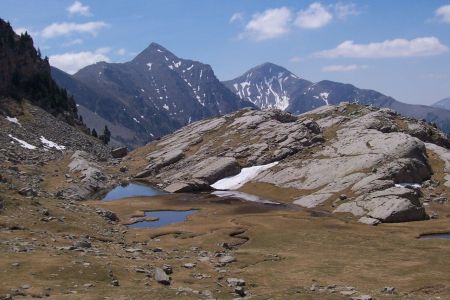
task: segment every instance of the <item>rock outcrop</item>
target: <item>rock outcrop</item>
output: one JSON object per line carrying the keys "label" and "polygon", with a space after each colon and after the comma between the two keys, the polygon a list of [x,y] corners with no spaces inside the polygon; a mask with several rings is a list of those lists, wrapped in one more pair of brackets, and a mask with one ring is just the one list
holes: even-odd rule
{"label": "rock outcrop", "polygon": [[362,223],[397,222],[423,220],[428,218],[421,201],[420,188],[413,188],[411,184],[419,185],[432,177],[432,170],[429,164],[426,149],[431,148],[445,152],[448,141],[445,135],[432,126],[422,121],[402,117],[390,109],[380,109],[352,104],[342,104],[338,106],[326,106],[297,117],[278,110],[259,111],[245,110],[217,118],[194,123],[157,142],[148,145],[145,159],[149,164],[136,175],[163,186],[168,192],[187,192],[209,189],[211,184],[225,177],[236,175],[242,168],[274,162],[280,162],[250,179],[254,182],[296,192],[292,199],[293,203],[308,208],[320,207],[336,213],[349,213],[360,219]]}

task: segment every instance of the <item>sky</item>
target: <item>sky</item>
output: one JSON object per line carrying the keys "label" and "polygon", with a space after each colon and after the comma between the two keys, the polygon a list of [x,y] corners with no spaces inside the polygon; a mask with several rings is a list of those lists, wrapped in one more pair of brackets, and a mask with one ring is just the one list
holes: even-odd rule
{"label": "sky", "polygon": [[360,88],[374,89],[403,102],[418,104],[431,104],[443,98],[450,97],[450,1],[430,0],[314,1],[292,0],[133,0],[83,1],[63,0],[0,0],[0,17],[9,21],[17,33],[29,31],[43,55],[49,56],[51,64],[72,74],[84,66],[100,61],[119,62],[129,61],[152,42],[157,42],[181,58],[194,59],[211,65],[220,80],[227,80],[238,76],[255,66],[268,61],[282,66],[299,76],[311,81],[330,80],[353,84]]}

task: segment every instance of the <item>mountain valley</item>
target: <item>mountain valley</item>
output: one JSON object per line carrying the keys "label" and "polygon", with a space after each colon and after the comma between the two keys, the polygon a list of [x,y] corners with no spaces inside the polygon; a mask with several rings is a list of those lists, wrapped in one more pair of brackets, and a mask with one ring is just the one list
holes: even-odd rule
{"label": "mountain valley", "polygon": [[[100,62],[86,67],[71,75],[50,66],[47,58],[42,58],[28,33],[16,35],[9,23],[0,19],[0,152],[0,300],[37,298],[60,299],[326,299],[334,300],[407,299],[446,299],[450,297],[449,233],[450,219],[450,139],[433,121],[444,128],[450,112],[440,108],[405,104],[376,92],[329,81],[314,83],[300,78],[279,66],[267,63],[253,69],[232,81],[220,82],[209,65],[179,58],[155,42],[126,64]],[[110,141],[105,125],[112,131]]]}

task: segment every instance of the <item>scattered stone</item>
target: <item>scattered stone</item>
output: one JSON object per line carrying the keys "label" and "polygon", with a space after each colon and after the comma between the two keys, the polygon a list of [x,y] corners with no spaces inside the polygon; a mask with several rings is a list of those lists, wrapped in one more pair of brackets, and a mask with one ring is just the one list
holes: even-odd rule
{"label": "scattered stone", "polygon": [[169,265],[163,265],[162,270],[168,275],[172,274],[173,272],[173,268]]}
{"label": "scattered stone", "polygon": [[77,241],[74,245],[75,248],[85,248],[83,249],[91,248],[92,245],[90,241],[86,239],[82,239],[84,240]]}
{"label": "scattered stone", "polygon": [[124,250],[128,253],[132,253],[143,252],[143,249],[139,248],[127,248]]}
{"label": "scattered stone", "polygon": [[111,282],[112,286],[117,286],[115,287],[119,286],[119,281],[117,279],[113,279]]}
{"label": "scattered stone", "polygon": [[169,276],[167,275],[163,269],[159,268],[155,268],[154,273],[154,277],[155,281],[156,281],[161,284],[166,285],[170,285],[171,280]]}
{"label": "scattered stone", "polygon": [[38,192],[32,188],[28,188],[30,187],[26,188],[23,188],[18,191],[19,194],[25,196],[29,197],[33,196],[31,197],[36,197],[38,194]]}
{"label": "scattered stone", "polygon": [[196,265],[195,263],[185,263],[183,266],[184,268],[191,269],[197,266]]}
{"label": "scattered stone", "polygon": [[247,296],[247,292],[243,286],[237,286],[236,288],[235,286],[234,292],[241,297],[245,297]]}
{"label": "scattered stone", "polygon": [[373,299],[372,296],[368,295],[359,295],[361,296],[352,297],[351,300],[371,300]]}
{"label": "scattered stone", "polygon": [[384,287],[381,292],[385,294],[397,294],[398,292],[396,288],[394,287]]}
{"label": "scattered stone", "polygon": [[111,149],[111,154],[113,157],[114,158],[121,158],[127,155],[128,154],[128,150],[127,147],[119,147],[121,148],[116,148],[112,150]]}
{"label": "scattered stone", "polygon": [[232,287],[241,286],[245,286],[246,284],[245,280],[236,278],[229,278],[225,281],[227,282],[228,286]]}
{"label": "scattered stone", "polygon": [[225,265],[231,263],[236,261],[236,260],[233,256],[229,255],[225,255],[225,256],[220,257],[218,261],[220,263],[218,264]]}
{"label": "scattered stone", "polygon": [[381,223],[381,221],[377,219],[368,217],[363,216],[365,217],[361,217],[358,221],[358,222],[368,225],[376,225]]}

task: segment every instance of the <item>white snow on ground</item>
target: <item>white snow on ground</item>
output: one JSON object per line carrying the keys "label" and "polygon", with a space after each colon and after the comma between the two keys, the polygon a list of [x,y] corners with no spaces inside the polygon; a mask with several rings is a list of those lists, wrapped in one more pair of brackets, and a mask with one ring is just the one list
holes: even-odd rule
{"label": "white snow on ground", "polygon": [[400,184],[395,184],[395,187],[399,187],[414,188],[421,188],[421,184],[413,183],[398,183]]}
{"label": "white snow on ground", "polygon": [[12,117],[6,116],[6,120],[10,122],[14,123],[20,126],[21,126],[21,125],[16,117]]}
{"label": "white snow on ground", "polygon": [[15,137],[10,134],[8,136],[19,143],[21,146],[21,147],[32,150],[36,149],[36,146],[34,146],[26,142]]}
{"label": "white snow on ground", "polygon": [[247,201],[260,203],[265,204],[280,205],[281,203],[276,202],[261,198],[257,196],[241,192],[235,191],[215,191],[211,193],[219,197],[229,197]]}
{"label": "white snow on ground", "polygon": [[149,62],[148,64],[147,62],[148,70],[151,71],[152,65],[153,64]]}
{"label": "white snow on ground", "polygon": [[136,123],[140,123],[139,119],[138,121],[134,116],[133,119]]}
{"label": "white snow on ground", "polygon": [[163,107],[164,109],[169,110],[169,106],[166,104],[164,104]]}
{"label": "white snow on ground", "polygon": [[238,189],[261,173],[263,171],[269,169],[274,166],[278,164],[278,162],[274,162],[269,164],[244,168],[242,169],[240,173],[234,176],[229,177],[219,180],[210,186],[214,188],[220,190],[234,190]]}
{"label": "white snow on ground", "polygon": [[44,147],[50,148],[54,148],[58,150],[64,150],[65,148],[65,146],[59,145],[58,144],[46,139],[44,136],[41,136],[40,139],[42,144],[44,144]]}

